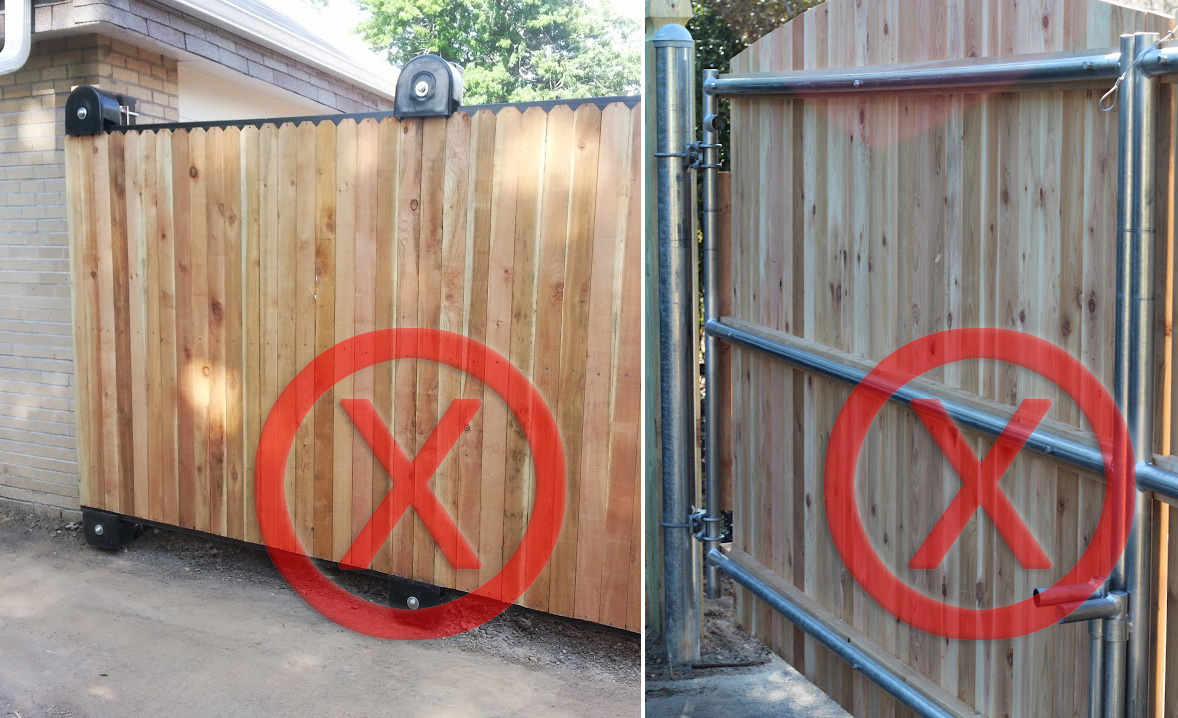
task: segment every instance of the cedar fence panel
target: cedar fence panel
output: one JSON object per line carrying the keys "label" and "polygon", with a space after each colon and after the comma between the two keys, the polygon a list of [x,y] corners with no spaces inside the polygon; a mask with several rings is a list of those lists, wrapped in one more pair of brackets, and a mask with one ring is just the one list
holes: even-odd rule
{"label": "cedar fence panel", "polygon": [[[526,606],[636,631],[640,628],[639,534],[641,106],[583,104],[576,108],[479,110],[442,119],[353,118],[275,125],[139,130],[67,139],[77,361],[81,504],[90,507],[249,542],[261,542],[254,506],[254,460],[260,428],[282,388],[320,352],[356,334],[388,327],[436,328],[471,337],[507,358],[538,388],[556,418],[567,458],[567,510],[558,545],[545,571],[519,602]],[[498,396],[460,371],[427,361],[398,360],[357,372],[333,387],[314,406],[295,438],[285,478],[288,507],[302,545],[311,556],[339,562],[391,483],[339,405],[340,398],[369,398],[407,455],[413,457],[455,398],[484,402],[429,484],[483,563],[480,569],[454,570],[411,509],[376,553],[375,570],[469,591],[497,572],[515,550],[531,514],[535,472],[518,423]]]}
{"label": "cedar fence panel", "polygon": [[[731,315],[817,348],[876,362],[917,337],[956,327],[997,327],[1029,332],[1067,350],[1109,387],[1113,382],[1116,220],[1117,112],[1101,113],[1096,104],[1108,86],[1071,86],[1023,92],[732,98]],[[849,575],[831,540],[823,500],[823,467],[831,427],[851,388],[734,347],[731,407],[735,550],[816,607],[842,620],[866,642],[903,661],[957,714],[996,716],[1085,714],[1088,661],[1086,624],[1059,626],[1015,640],[969,642],[939,638],[902,624],[883,610]],[[1033,587],[1052,584],[1071,567],[1087,544],[1102,506],[1103,479],[1023,452],[1001,481],[1003,489],[1053,562],[1052,570],[1023,571],[984,512],[978,511],[937,570],[910,570],[908,561],[962,484],[913,412],[889,403],[874,422],[859,457],[856,495],[868,534],[887,565],[907,584],[941,601],[971,608],[996,607],[1031,597]],[[1169,30],[1171,19],[1094,0],[882,0],[830,0],[764,37],[732,61],[733,73],[834,68],[1119,46],[1122,32]],[[907,715],[905,708],[743,590],[738,590],[738,620],[856,716]],[[925,378],[1012,411],[1023,398],[1051,398],[1050,421],[1087,429],[1075,404],[1042,377],[995,362],[962,362],[930,372]],[[1164,84],[1161,114],[1159,266],[1173,266],[1173,91]],[[1169,454],[1170,322],[1174,300],[1170,278],[1159,275],[1158,347],[1157,370],[1165,375],[1155,446]],[[1178,661],[1165,662],[1157,681],[1169,715],[1178,705]],[[1164,619],[1177,585],[1163,574],[1157,625],[1169,646],[1178,627]],[[1174,561],[1163,520],[1158,522],[1162,566]],[[973,451],[983,457],[992,440],[971,435]]]}

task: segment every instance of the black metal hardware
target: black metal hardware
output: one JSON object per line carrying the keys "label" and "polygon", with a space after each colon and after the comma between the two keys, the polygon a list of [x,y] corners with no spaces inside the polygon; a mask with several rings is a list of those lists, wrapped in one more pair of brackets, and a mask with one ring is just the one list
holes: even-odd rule
{"label": "black metal hardware", "polygon": [[96,135],[120,126],[134,126],[135,122],[137,102],[135,98],[104,91],[88,85],[81,85],[73,90],[67,99],[65,123],[66,134],[72,136]]}
{"label": "black metal hardware", "polygon": [[145,530],[144,525],[132,522],[112,513],[83,507],[82,512],[84,537],[89,545],[106,550],[115,550],[138,538]]}
{"label": "black metal hardware", "polygon": [[394,115],[399,118],[412,117],[450,117],[461,105],[463,94],[463,72],[461,68],[435,55],[425,54],[412,59],[402,69],[397,82],[394,101]]}

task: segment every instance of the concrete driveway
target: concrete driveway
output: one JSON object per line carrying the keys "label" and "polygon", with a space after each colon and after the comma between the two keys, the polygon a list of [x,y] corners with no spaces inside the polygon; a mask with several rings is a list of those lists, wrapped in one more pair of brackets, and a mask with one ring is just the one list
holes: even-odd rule
{"label": "concrete driveway", "polygon": [[117,554],[87,548],[78,531],[62,528],[63,523],[0,508],[0,716],[308,716],[414,716],[424,718],[468,718],[522,716],[615,717],[641,714],[640,647],[636,636],[610,633],[515,609],[474,632],[430,643],[387,642],[354,634],[322,618],[285,586],[263,553],[171,533],[151,533]]}

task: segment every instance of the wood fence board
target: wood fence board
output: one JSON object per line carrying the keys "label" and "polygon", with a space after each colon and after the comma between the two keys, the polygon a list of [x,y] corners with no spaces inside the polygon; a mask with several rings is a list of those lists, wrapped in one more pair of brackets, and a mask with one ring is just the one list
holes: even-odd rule
{"label": "wood fence board", "polygon": [[[496,115],[486,110],[476,113],[471,122],[470,151],[471,177],[468,183],[466,271],[464,334],[474,340],[485,344],[490,321],[487,302],[490,278],[490,231],[496,152]],[[470,542],[481,549],[481,490],[486,411],[479,411],[471,422],[469,432],[459,449],[459,501],[458,519]],[[463,399],[483,401],[489,399],[483,383],[464,376],[462,390]],[[474,591],[482,582],[478,572],[470,571],[458,578],[459,587]]]}
{"label": "wood fence board", "polygon": [[[541,238],[537,263],[536,356],[533,364],[534,384],[543,396],[549,397],[549,406],[560,402],[560,360],[563,324],[562,317],[565,289],[566,244],[554,240],[566,233],[571,182],[570,147],[573,140],[573,112],[568,108],[556,108],[549,114],[546,132],[544,159],[544,193],[540,216]],[[528,604],[546,609],[549,605],[551,572],[547,569],[525,595]]]}
{"label": "wood fence board", "polygon": [[[537,294],[537,280],[540,247],[542,242],[541,225],[545,176],[543,166],[548,116],[536,108],[530,108],[521,116],[513,262],[513,283],[509,361],[528,376],[534,375],[538,299]],[[507,426],[505,458],[504,532],[502,537],[502,555],[505,560],[512,555],[522,536],[530,516],[530,502],[534,481],[530,453],[522,427],[518,421],[510,420]],[[519,580],[522,575],[522,563],[520,569],[503,575],[506,581]],[[511,393],[519,390],[512,384]]]}
{"label": "wood fence board", "polygon": [[[467,264],[468,208],[470,165],[469,149],[471,136],[471,118],[464,113],[451,116],[447,124],[443,230],[440,261],[441,273],[441,304],[439,328],[464,335],[466,270]],[[459,516],[461,498],[459,494],[461,449],[455,448],[445,459],[443,480],[437,482],[437,493],[450,516]],[[452,400],[462,398],[463,374],[453,370],[444,370],[439,379],[440,410],[444,411]],[[435,581],[442,585],[458,585],[457,571],[439,554],[435,559]],[[459,524],[454,524],[457,534],[465,539]]]}
{"label": "wood fence board", "polygon": [[[80,478],[85,505],[253,542],[261,541],[254,505],[254,464],[258,440],[270,408],[302,368],[339,341],[383,327],[434,328],[466,335],[509,359],[538,390],[557,420],[566,451],[567,508],[557,552],[520,602],[528,606],[637,631],[640,627],[639,411],[640,367],[640,105],[458,113],[447,120],[390,118],[126,132],[67,140],[77,345]],[[407,456],[414,457],[454,399],[475,398],[484,404],[427,484],[483,562],[480,570],[455,570],[412,509],[375,548],[374,569],[462,590],[477,590],[513,555],[531,515],[536,473],[520,426],[503,399],[457,369],[409,358],[360,371],[329,389],[314,404],[295,437],[284,481],[287,506],[300,544],[313,557],[338,562],[388,490],[391,481],[337,403],[345,397],[369,398]],[[298,384],[295,395],[307,401],[311,384]]]}

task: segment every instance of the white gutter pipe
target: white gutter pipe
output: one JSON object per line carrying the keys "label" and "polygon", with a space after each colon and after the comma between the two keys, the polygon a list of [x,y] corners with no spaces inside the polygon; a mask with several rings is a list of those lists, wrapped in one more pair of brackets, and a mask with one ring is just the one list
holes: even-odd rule
{"label": "white gutter pipe", "polygon": [[4,45],[0,50],[0,76],[16,72],[26,64],[31,53],[33,15],[32,0],[6,0]]}

